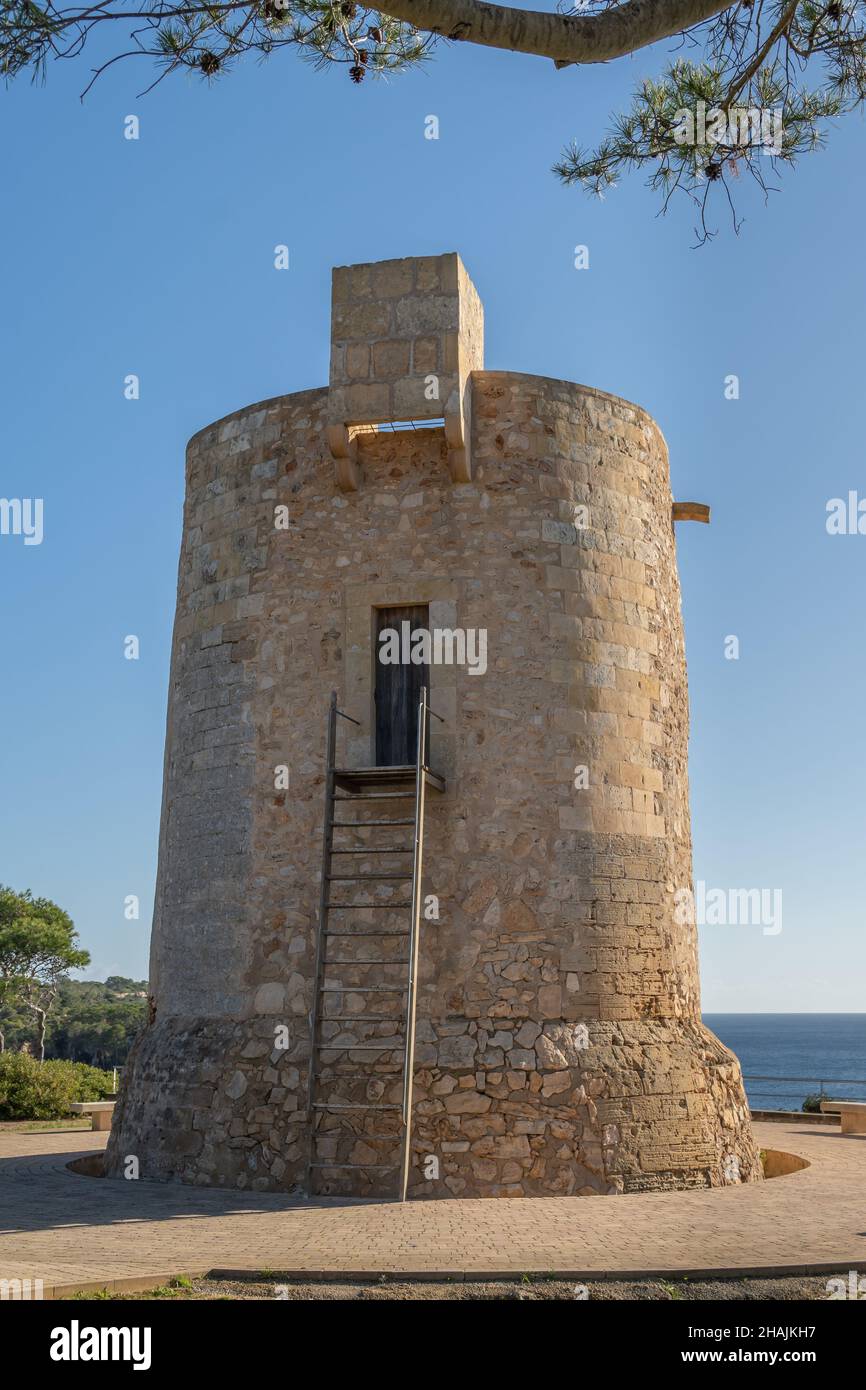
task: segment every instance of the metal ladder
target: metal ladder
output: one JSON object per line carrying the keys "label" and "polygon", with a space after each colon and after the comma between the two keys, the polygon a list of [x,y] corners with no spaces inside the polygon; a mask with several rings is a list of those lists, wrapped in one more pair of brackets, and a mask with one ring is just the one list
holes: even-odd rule
{"label": "metal ladder", "polygon": [[[426,687],[422,687],[419,701],[416,766],[341,769],[336,766],[337,717],[359,723],[337,708],[337,692],[332,692],[328,713],[322,867],[313,1001],[310,1013],[310,1051],[307,1112],[308,1151],[306,1191],[313,1196],[322,1172],[396,1173],[396,1195],[401,1202],[406,1200],[411,1153],[411,1125],[417,985],[417,964],[423,864],[424,813],[427,788],[444,791],[445,781],[428,767],[428,714],[440,719],[428,706]],[[387,1163],[337,1160],[319,1153],[318,1143],[329,1140],[339,1149],[341,1139],[360,1142],[381,1156],[372,1144],[385,1141],[398,1151]],[[333,858],[356,855],[371,859],[377,856],[411,856],[411,869],[378,873],[333,873]],[[335,885],[362,884],[361,898],[369,885],[412,881],[409,900],[351,901],[334,899]],[[363,831],[368,828],[393,827],[413,828],[412,845],[334,843],[335,830]],[[387,967],[407,966],[404,983],[352,984],[330,980],[334,967],[352,967],[352,974],[378,966]],[[343,806],[414,801],[414,815],[355,820]],[[373,1114],[399,1118],[399,1130],[385,1133],[320,1125],[332,1115],[364,1121]],[[406,913],[405,926],[354,928],[341,914],[361,910]],[[346,1011],[345,997],[352,995],[401,999],[400,1011],[357,1013]],[[328,948],[333,941],[381,942],[382,955],[372,955],[373,946],[355,958],[332,957]],[[325,1060],[323,1054],[340,1054],[370,1056],[370,1070],[341,1072],[338,1059]],[[322,1034],[331,1024],[373,1028],[360,1039],[338,1041],[345,1027],[326,1037]],[[371,1069],[378,1056],[402,1053],[400,1069],[378,1071]],[[366,1099],[340,1095],[343,1083],[364,1083]],[[387,942],[400,937],[406,954],[389,956]],[[393,1039],[375,1039],[376,1027],[392,1024]],[[379,1103],[381,1098],[402,1079],[400,1098]],[[332,995],[339,999],[337,1013],[329,1013],[324,1003]],[[371,1101],[370,1093],[381,1082],[382,1090]],[[337,927],[330,926],[333,913],[339,914]]]}

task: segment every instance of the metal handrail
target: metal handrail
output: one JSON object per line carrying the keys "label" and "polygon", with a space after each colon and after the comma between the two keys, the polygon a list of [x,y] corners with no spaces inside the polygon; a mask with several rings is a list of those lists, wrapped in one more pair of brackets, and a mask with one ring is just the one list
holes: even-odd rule
{"label": "metal handrail", "polygon": [[[350,716],[340,709],[335,707],[335,714],[345,719],[361,728],[361,721],[357,720]],[[441,716],[440,716],[428,705],[426,708],[427,713],[438,719],[442,723],[448,722]]]}
{"label": "metal handrail", "polygon": [[411,1154],[411,1127],[413,1092],[417,986],[417,964],[423,861],[423,838],[427,761],[427,688],[422,685],[419,704],[416,765],[415,816],[413,851],[412,896],[407,991],[406,1035],[405,1043],[402,1116],[400,1202],[406,1202]]}
{"label": "metal handrail", "polygon": [[[866,1086],[866,1080],[862,1079],[819,1078],[815,1077],[779,1076],[743,1073],[743,1081],[748,1082],[765,1082],[811,1086],[818,1085],[818,1096],[828,1099],[834,1099],[827,1094],[826,1086]],[[752,1088],[750,1100],[772,1100],[779,1101],[783,1099],[779,1092]]]}
{"label": "metal handrail", "polygon": [[825,1084],[833,1085],[866,1085],[866,1079],[858,1079],[826,1078],[822,1080],[813,1076],[808,1077],[792,1076],[773,1076],[743,1073],[743,1080],[764,1081],[795,1082],[801,1084],[811,1084],[817,1081],[822,1090]]}
{"label": "metal handrail", "polygon": [[310,1054],[308,1072],[306,1117],[308,1144],[306,1183],[308,1193],[312,1193],[312,1168],[315,1147],[314,1078],[313,1072],[320,1011],[320,987],[323,979],[325,948],[324,926],[332,854],[333,832],[332,814],[335,784],[337,732],[337,716],[361,727],[359,722],[337,707],[337,690],[332,690],[329,701],[326,731],[323,832],[322,841],[322,864],[317,923],[316,951],[313,982],[313,995],[308,1016],[310,1035]]}
{"label": "metal handrail", "polygon": [[328,709],[325,757],[324,806],[321,879],[317,923],[317,936],[312,999],[309,1013],[310,1049],[308,1069],[306,1119],[308,1146],[306,1185],[308,1194],[312,1195],[312,1168],[315,1146],[314,1119],[314,1073],[316,1042],[319,1019],[319,1002],[324,963],[325,941],[323,927],[325,917],[333,838],[333,829],[331,811],[334,793],[336,744],[336,718],[339,711],[337,707],[337,694],[335,690],[331,692]]}

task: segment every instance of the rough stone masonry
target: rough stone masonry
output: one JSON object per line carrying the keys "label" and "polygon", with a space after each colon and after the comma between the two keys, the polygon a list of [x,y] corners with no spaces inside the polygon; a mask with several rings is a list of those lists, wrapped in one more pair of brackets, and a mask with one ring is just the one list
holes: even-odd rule
{"label": "rough stone masonry", "polygon": [[[424,888],[439,914],[421,922],[411,1197],[607,1194],[760,1180],[738,1060],[700,1022],[696,929],[675,919],[674,892],[692,883],[687,770],[687,684],[666,446],[655,422],[638,407],[588,386],[483,368],[481,303],[455,254],[346,267],[334,272],[331,385],[245,407],[201,431],[188,444],[184,524],[172,655],[151,973],[152,1014],[131,1055],[107,1153],[107,1172],[118,1177],[133,1154],[142,1177],[295,1192],[304,1185],[310,1025],[321,857],[326,708],[330,692],[361,727],[343,724],[338,761],[353,768],[372,764],[376,608],[428,604],[430,626],[487,630],[486,674],[447,664],[431,667],[432,766],[446,778],[445,793],[428,798]],[[340,1019],[320,1024],[330,1045],[326,1094],[396,1101],[399,998],[383,996],[381,1023],[353,1023],[368,998],[350,987],[395,979],[399,966],[354,964],[348,942]],[[321,1118],[318,1144],[325,1159],[371,1166],[323,1173],[319,1191],[368,1196],[389,1192],[374,1168],[393,1154],[395,1127],[385,1111]],[[379,905],[396,890],[385,884],[363,889]],[[372,831],[348,831],[363,851]]]}

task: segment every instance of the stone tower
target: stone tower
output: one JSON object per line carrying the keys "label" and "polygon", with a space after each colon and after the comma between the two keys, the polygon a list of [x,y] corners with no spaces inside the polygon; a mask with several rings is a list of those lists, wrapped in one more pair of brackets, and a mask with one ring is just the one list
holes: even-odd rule
{"label": "stone tower", "polygon": [[[188,444],[184,527],[172,654],[158,876],[151,958],[151,1017],[131,1056],[105,1162],[113,1176],[134,1153],[142,1176],[264,1190],[304,1191],[309,1147],[308,1086],[322,851],[326,711],[332,689],[343,712],[336,761],[349,770],[377,764],[381,616],[421,615],[423,630],[465,634],[476,657],[430,662],[430,764],[445,786],[426,805],[409,1196],[430,1197],[614,1193],[760,1179],[738,1061],[700,1022],[696,930],[676,909],[675,895],[692,884],[687,771],[687,687],[666,443],[642,409],[598,390],[558,380],[483,369],[482,305],[456,254],[340,268],[333,273],[331,386],[266,400],[209,425]],[[318,1085],[335,1101],[398,1100],[399,1001],[383,988],[399,969],[395,946],[382,936],[375,959],[347,940],[335,997],[326,996],[319,1024],[330,1046]],[[316,1113],[317,1192],[387,1195],[396,1130],[389,1110]],[[352,926],[399,920],[394,885],[366,885]],[[376,831],[363,827],[341,832],[360,873]],[[380,1021],[361,1021],[375,987]]]}

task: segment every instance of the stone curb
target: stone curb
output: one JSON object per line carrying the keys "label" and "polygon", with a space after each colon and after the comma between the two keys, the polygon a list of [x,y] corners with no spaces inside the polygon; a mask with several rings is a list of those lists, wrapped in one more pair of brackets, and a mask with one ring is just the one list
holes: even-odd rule
{"label": "stone curb", "polygon": [[120,1293],[131,1292],[143,1292],[168,1284],[171,1280],[183,1277],[193,1279],[208,1277],[208,1270],[183,1271],[103,1280],[74,1280],[66,1283],[44,1284],[41,1299],[27,1299],[19,1301],[56,1301],[68,1299],[77,1294],[105,1291]]}
{"label": "stone curb", "polygon": [[693,1280],[796,1277],[838,1275],[844,1266],[844,1271],[866,1272],[865,1259],[837,1262],[807,1262],[802,1264],[673,1268],[669,1267],[624,1270],[523,1268],[413,1270],[397,1268],[379,1269],[290,1269],[264,1274],[254,1267],[237,1267],[167,1273],[106,1280],[75,1281],[44,1287],[42,1301],[70,1300],[76,1294],[103,1291],[118,1293],[143,1292],[165,1285],[178,1278],[244,1281],[256,1278],[264,1282],[321,1283],[421,1283],[516,1282],[525,1277],[550,1279],[558,1281],[613,1282],[658,1279]]}

